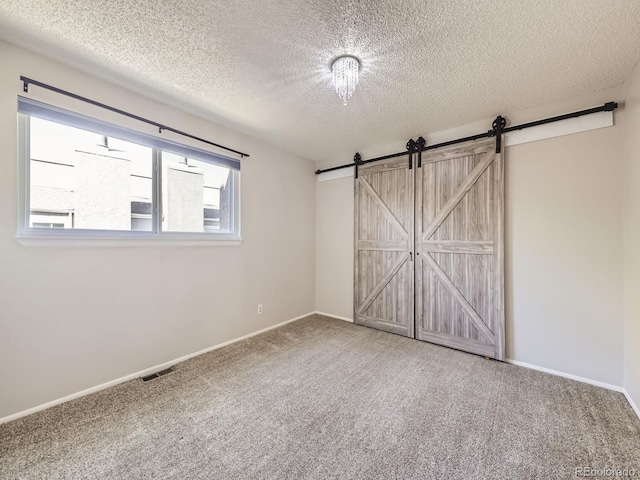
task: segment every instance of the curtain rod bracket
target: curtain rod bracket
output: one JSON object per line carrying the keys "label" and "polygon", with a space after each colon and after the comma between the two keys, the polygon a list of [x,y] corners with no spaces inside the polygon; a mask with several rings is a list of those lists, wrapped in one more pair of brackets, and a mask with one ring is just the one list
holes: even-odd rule
{"label": "curtain rod bracket", "polygon": [[25,80],[23,82],[23,92],[28,93],[29,91],[29,82]]}

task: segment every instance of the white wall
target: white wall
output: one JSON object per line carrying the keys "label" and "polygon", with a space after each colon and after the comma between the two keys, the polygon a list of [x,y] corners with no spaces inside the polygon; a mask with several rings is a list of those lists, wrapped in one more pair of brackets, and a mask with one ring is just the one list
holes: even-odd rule
{"label": "white wall", "polygon": [[353,233],[354,217],[353,186],[354,180],[352,176],[317,184],[316,213],[316,311],[353,319],[353,256],[354,242]]}
{"label": "white wall", "polygon": [[[0,41],[0,198],[0,395],[0,418],[314,311],[315,292],[315,164],[244,135],[200,119]],[[17,95],[23,93],[19,75],[25,75],[252,154],[242,161],[242,230],[244,241],[240,246],[222,247],[68,248],[24,247],[14,241],[17,225],[17,180],[16,123]],[[29,97],[155,134],[157,130],[34,87]],[[264,304],[264,315],[257,316],[257,303]]]}
{"label": "white wall", "polygon": [[[622,382],[622,127],[616,126],[506,148],[506,266],[507,358],[619,386]],[[353,234],[353,176],[331,181],[317,183],[316,226],[317,260],[316,279],[317,293],[316,304],[319,311],[352,318]],[[621,89],[616,88],[587,96],[519,112],[501,112],[514,124],[560,114],[593,106],[612,100],[621,100]],[[432,144],[488,130],[493,119],[426,136],[427,142]],[[406,138],[394,144],[362,151],[364,159],[405,149]],[[317,166],[323,168],[350,162],[348,157]],[[415,132],[414,139],[424,132]]]}
{"label": "white wall", "polygon": [[640,89],[640,67],[638,64],[625,84],[625,120],[624,153],[625,204],[624,217],[624,386],[637,406],[640,406],[640,249]]}

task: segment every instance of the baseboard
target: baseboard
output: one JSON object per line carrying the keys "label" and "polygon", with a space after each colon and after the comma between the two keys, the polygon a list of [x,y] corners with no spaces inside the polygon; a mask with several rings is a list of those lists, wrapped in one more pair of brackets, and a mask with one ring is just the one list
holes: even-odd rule
{"label": "baseboard", "polygon": [[585,383],[622,393],[629,403],[631,407],[640,420],[640,410],[624,387],[570,374],[543,367],[522,362],[511,359],[505,359],[505,362],[518,366],[535,370],[566,378]]}
{"label": "baseboard", "polygon": [[640,408],[636,405],[634,401],[626,389],[623,392],[627,400],[638,417],[640,420]]}
{"label": "baseboard", "polygon": [[505,362],[519,366],[543,372],[562,377],[597,386],[607,389],[623,393],[626,391],[623,387],[579,376],[531,364],[511,359],[505,359]]}
{"label": "baseboard", "polygon": [[20,418],[52,407],[74,399],[88,395],[134,379],[142,377],[165,369],[176,364],[192,358],[252,337],[312,315],[317,312],[311,312],[306,314],[274,325],[240,337],[204,349],[154,366],[119,378],[60,398],[25,410],[5,417],[0,418],[0,424],[6,423]]}
{"label": "baseboard", "polygon": [[353,323],[353,319],[345,317],[338,316],[336,315],[318,311],[315,311],[314,314],[325,316],[341,320],[348,322]]}

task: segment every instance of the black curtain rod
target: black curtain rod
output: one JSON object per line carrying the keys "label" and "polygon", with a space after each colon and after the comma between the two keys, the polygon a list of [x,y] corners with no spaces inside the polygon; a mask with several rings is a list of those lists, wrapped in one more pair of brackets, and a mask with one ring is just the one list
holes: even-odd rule
{"label": "black curtain rod", "polygon": [[[519,130],[568,119],[605,111],[612,111],[618,107],[617,102],[608,102],[601,106],[552,117],[505,128],[501,129],[503,133]],[[489,130],[487,132],[441,143],[432,145],[426,145],[419,151],[425,151],[474,140],[496,136],[494,130]],[[409,151],[405,151],[392,154],[361,161],[360,165],[401,156],[408,155]],[[355,162],[325,169],[317,170],[315,174],[319,174],[355,166]]]}
{"label": "black curtain rod", "polygon": [[20,75],[20,79],[23,83],[23,91],[28,94],[28,88],[30,84],[79,100],[139,121],[145,123],[158,127],[160,134],[164,130],[186,137],[202,142],[207,144],[239,155],[242,157],[250,157],[249,154],[227,147],[190,134],[164,125],[145,118],[119,109],[96,101],[67,91]]}

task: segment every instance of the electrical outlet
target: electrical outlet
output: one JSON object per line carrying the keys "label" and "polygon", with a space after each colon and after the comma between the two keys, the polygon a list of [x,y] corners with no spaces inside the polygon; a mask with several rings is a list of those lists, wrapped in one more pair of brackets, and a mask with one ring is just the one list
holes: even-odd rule
{"label": "electrical outlet", "polygon": [[258,306],[258,313],[259,315],[263,314],[263,306],[264,305],[260,304]]}

